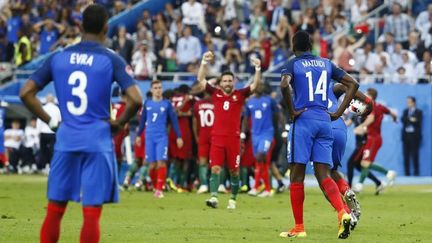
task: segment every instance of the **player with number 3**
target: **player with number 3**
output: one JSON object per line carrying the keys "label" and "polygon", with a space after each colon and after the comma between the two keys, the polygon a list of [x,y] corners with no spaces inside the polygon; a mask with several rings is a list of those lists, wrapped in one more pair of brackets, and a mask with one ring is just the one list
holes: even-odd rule
{"label": "player with number 3", "polygon": [[[84,220],[79,241],[92,243],[99,242],[100,234],[99,223],[103,203],[118,202],[117,173],[116,164],[113,151],[112,131],[119,131],[138,111],[142,102],[142,97],[134,79],[129,75],[129,68],[123,59],[112,51],[104,47],[105,40],[108,29],[108,14],[102,5],[92,4],[85,9],[82,16],[82,28],[83,32],[82,41],[61,51],[53,53],[45,62],[41,68],[34,72],[19,94],[23,102],[30,111],[50,126],[53,130],[57,129],[55,149],[51,163],[51,168],[48,179],[48,199],[47,214],[40,233],[40,243],[58,242],[60,231],[60,224],[67,205],[68,201],[81,201],[83,206],[83,214]],[[36,96],[37,92],[46,86],[53,81],[60,108],[62,120],[60,127],[55,118],[45,112]],[[116,120],[110,120],[111,89],[113,82],[117,82],[121,88],[126,94],[128,102],[122,115]]]}
{"label": "player with number 3", "polygon": [[199,90],[208,92],[212,97],[214,108],[214,125],[212,131],[212,138],[210,152],[210,161],[211,171],[210,186],[211,198],[206,201],[207,206],[214,208],[218,207],[218,200],[217,195],[220,179],[220,171],[226,161],[230,173],[231,189],[232,194],[227,207],[229,209],[236,209],[236,199],[239,188],[240,138],[240,123],[242,110],[246,99],[252,92],[254,92],[260,81],[261,69],[261,61],[256,58],[251,58],[251,62],[255,67],[255,74],[253,82],[245,88],[236,90],[234,86],[235,84],[235,77],[233,73],[229,71],[222,73],[219,80],[219,88],[215,88],[208,83],[205,78],[207,65],[214,57],[213,52],[205,52],[203,57],[198,74]]}

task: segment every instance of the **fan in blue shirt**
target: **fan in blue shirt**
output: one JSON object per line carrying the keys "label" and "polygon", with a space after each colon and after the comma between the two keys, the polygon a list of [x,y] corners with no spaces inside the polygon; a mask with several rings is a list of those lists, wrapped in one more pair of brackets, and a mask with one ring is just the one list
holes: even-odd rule
{"label": "fan in blue shirt", "polygon": [[[103,203],[118,201],[117,172],[113,151],[112,133],[121,129],[136,114],[142,103],[142,97],[134,79],[130,76],[125,61],[116,54],[103,46],[108,28],[108,15],[105,9],[99,5],[90,5],[83,11],[83,32],[82,42],[54,54],[47,59],[41,68],[34,73],[21,90],[20,97],[27,108],[54,130],[58,128],[54,154],[48,179],[48,199],[47,214],[41,230],[40,242],[57,242],[60,232],[60,222],[68,201],[82,201],[84,222],[81,232],[81,241],[91,239],[98,242],[100,237],[99,222]],[[58,100],[62,118],[60,127],[57,120],[45,112],[35,95],[53,80]],[[110,120],[111,87],[115,81],[126,93],[128,100],[124,113],[116,120]]]}

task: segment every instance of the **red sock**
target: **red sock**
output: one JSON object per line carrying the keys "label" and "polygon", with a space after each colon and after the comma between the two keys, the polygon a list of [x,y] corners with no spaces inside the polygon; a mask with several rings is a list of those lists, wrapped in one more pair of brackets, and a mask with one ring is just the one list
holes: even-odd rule
{"label": "red sock", "polygon": [[304,193],[304,185],[303,183],[299,183],[293,182],[290,186],[290,196],[292,208],[293,213],[296,225],[301,224],[303,224],[303,213]]}
{"label": "red sock", "polygon": [[58,242],[60,234],[60,228],[61,220],[66,209],[66,205],[64,206],[63,206],[49,202],[47,208],[47,213],[40,232],[40,243],[54,243]]}
{"label": "red sock", "polygon": [[80,238],[80,243],[98,243],[100,238],[100,227],[99,222],[102,210],[102,207],[83,207],[83,218],[84,216],[83,223]]}
{"label": "red sock", "polygon": [[267,191],[271,191],[271,185],[269,175],[269,165],[267,163],[263,163],[262,167],[261,168],[261,177],[264,182],[266,192]]}
{"label": "red sock", "polygon": [[328,199],[337,212],[339,212],[344,209],[343,201],[339,192],[337,184],[329,177],[328,177],[321,181],[321,187],[324,191],[326,194]]}
{"label": "red sock", "polygon": [[339,192],[343,195],[345,195],[346,191],[350,189],[349,185],[348,184],[344,179],[341,179],[336,182],[339,189]]}
{"label": "red sock", "polygon": [[167,171],[166,166],[163,166],[157,169],[157,184],[156,189],[162,191],[163,189],[164,183],[165,185]]}
{"label": "red sock", "polygon": [[255,183],[254,188],[257,190],[258,189],[260,185],[261,171],[261,163],[256,162],[255,165],[254,175]]}
{"label": "red sock", "polygon": [[157,184],[157,172],[156,168],[151,169],[149,171],[149,175],[151,179],[153,188],[156,188]]}

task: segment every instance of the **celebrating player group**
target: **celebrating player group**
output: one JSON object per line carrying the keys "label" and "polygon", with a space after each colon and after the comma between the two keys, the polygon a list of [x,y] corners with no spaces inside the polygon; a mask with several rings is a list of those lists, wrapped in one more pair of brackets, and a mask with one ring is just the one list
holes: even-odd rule
{"label": "celebrating player group", "polygon": [[[254,57],[250,60],[255,69],[253,80],[244,88],[236,89],[236,75],[228,70],[212,81],[207,81],[206,73],[214,58],[213,52],[204,52],[193,93],[203,93],[201,100],[197,100],[186,92],[181,92],[170,101],[163,96],[162,81],[152,80],[149,97],[144,103],[139,89],[132,77],[127,73],[128,68],[122,58],[102,46],[108,27],[107,22],[108,16],[103,7],[95,4],[87,7],[83,14],[83,40],[78,44],[52,55],[39,70],[34,73],[21,91],[21,99],[27,108],[57,131],[57,142],[48,181],[48,202],[47,213],[40,234],[40,242],[58,242],[61,223],[68,201],[82,201],[84,221],[81,232],[81,242],[99,242],[100,235],[99,222],[103,203],[118,202],[118,175],[116,159],[121,160],[121,148],[118,144],[128,133],[128,123],[142,106],[135,148],[136,161],[130,167],[122,186],[127,189],[137,171],[141,174],[137,184],[143,186],[148,176],[156,198],[164,198],[169,164],[173,163],[179,172],[177,185],[185,186],[184,171],[189,170],[186,162],[191,158],[192,142],[197,142],[199,193],[210,192],[210,198],[205,201],[207,207],[219,208],[218,194],[225,179],[220,178],[225,167],[229,171],[231,195],[226,205],[229,210],[236,210],[238,193],[246,179],[241,179],[240,170],[252,157],[255,163],[255,186],[248,193],[253,196],[267,197],[272,194],[269,173],[276,131],[275,122],[281,111],[279,105],[271,98],[263,94],[263,85],[261,81],[261,61]],[[366,118],[377,107],[383,111],[373,113],[376,121],[381,122],[382,114],[391,112],[374,104],[375,96],[370,92],[372,99],[357,90],[359,85],[352,77],[329,61],[311,54],[312,40],[307,32],[299,31],[293,37],[293,50],[296,56],[284,67],[280,86],[289,117],[292,122],[287,139],[288,161],[290,165],[290,196],[295,225],[292,229],[281,233],[280,237],[307,237],[303,219],[304,185],[306,165],[313,161],[314,173],[325,196],[336,211],[339,224],[338,238],[345,239],[355,227],[361,214],[360,206],[354,193],[337,170],[345,149],[347,128],[341,117],[354,98],[366,110],[358,112]],[[62,117],[61,124],[43,110],[36,96],[37,92],[45,87],[50,81],[54,82]],[[110,117],[111,87],[113,82],[117,82],[123,92],[125,104],[121,107],[116,107],[117,114]],[[369,171],[378,165],[372,164],[378,148],[369,145],[363,158],[361,184]],[[249,146],[245,140],[244,126],[249,126],[250,134]],[[363,125],[366,129],[374,121],[367,118]],[[265,185],[260,195],[258,189],[261,182]],[[368,139],[375,141],[381,141],[377,135]],[[113,140],[113,135],[120,131],[120,135]],[[338,107],[338,99],[343,95],[343,99]],[[210,177],[207,185],[209,169]],[[245,153],[251,153],[248,158]]]}

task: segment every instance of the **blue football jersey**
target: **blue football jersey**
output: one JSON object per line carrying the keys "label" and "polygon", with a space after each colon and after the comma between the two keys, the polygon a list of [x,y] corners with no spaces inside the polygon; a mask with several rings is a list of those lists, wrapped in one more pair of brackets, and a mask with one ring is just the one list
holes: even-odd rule
{"label": "blue football jersey", "polygon": [[39,88],[43,89],[49,82],[53,81],[57,97],[62,118],[62,121],[57,132],[57,138],[55,148],[58,151],[107,152],[112,151],[112,136],[109,123],[110,115],[111,91],[112,85],[115,80],[123,90],[137,83],[128,73],[126,63],[122,58],[110,50],[95,42],[82,42],[67,48],[62,51],[55,53],[48,58],[40,69],[33,73],[30,79],[35,81]]}
{"label": "blue football jersey", "polygon": [[146,133],[146,137],[150,136],[167,135],[168,118],[178,138],[182,136],[179,128],[178,119],[170,101],[164,99],[160,101],[154,101],[150,99],[145,101],[144,105],[143,105],[138,134],[141,134],[145,127]]}
{"label": "blue football jersey", "polygon": [[246,110],[245,108],[246,113],[245,113],[247,117],[251,117],[252,121],[252,135],[258,135],[264,133],[264,132],[273,133],[274,130],[273,125],[273,117],[274,113],[278,111],[277,103],[269,96],[262,96],[260,97],[253,97],[248,100],[246,104]]}
{"label": "blue football jersey", "polygon": [[301,110],[307,108],[306,112],[302,113],[301,117],[322,120],[330,120],[330,117],[327,113],[328,101],[328,97],[331,79],[339,80],[346,74],[343,70],[335,66],[332,62],[327,59],[315,56],[307,52],[289,61],[286,67],[282,71],[282,75],[288,75],[292,77],[291,84],[294,91],[294,108],[297,110]]}
{"label": "blue football jersey", "polygon": [[[334,83],[331,83],[328,95],[328,111],[331,112],[336,112],[338,108],[339,104],[338,99],[339,101],[340,96],[337,96],[333,91]],[[339,117],[337,120],[333,121],[332,122],[332,128],[335,129],[341,129],[346,130],[346,126],[342,117]]]}

